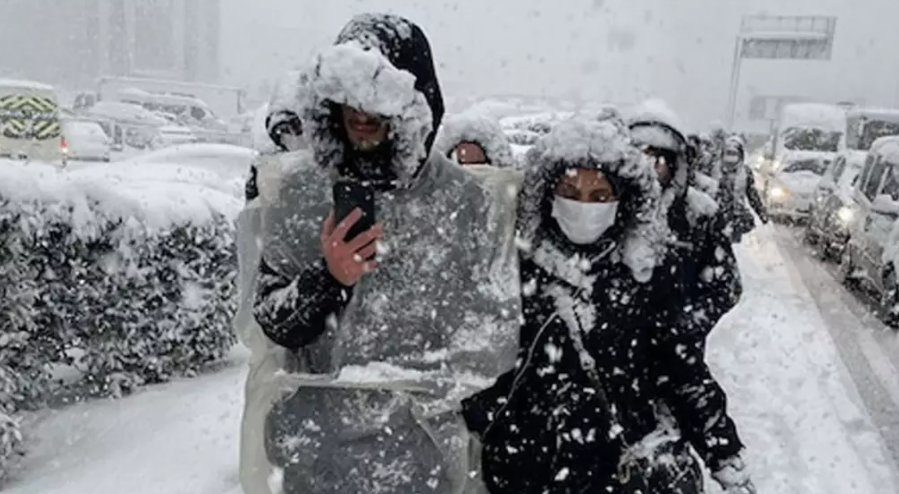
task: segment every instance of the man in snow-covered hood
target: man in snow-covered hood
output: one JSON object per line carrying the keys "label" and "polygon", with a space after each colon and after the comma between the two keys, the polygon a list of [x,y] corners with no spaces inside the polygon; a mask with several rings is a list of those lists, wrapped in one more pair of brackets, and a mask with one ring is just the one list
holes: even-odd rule
{"label": "man in snow-covered hood", "polygon": [[449,117],[443,124],[435,148],[440,152],[464,166],[490,165],[499,168],[515,168],[516,165],[509,140],[497,121],[484,115],[463,113]]}
{"label": "man in snow-covered hood", "polygon": [[727,414],[727,399],[724,391],[713,377],[705,361],[705,344],[707,336],[722,317],[736,305],[742,293],[740,274],[730,241],[724,230],[724,219],[714,200],[690,185],[690,168],[686,158],[687,141],[680,130],[667,122],[671,120],[662,114],[641,113],[630,124],[633,141],[653,163],[663,190],[661,206],[672,234],[666,266],[657,282],[670,286],[669,298],[676,300],[677,310],[670,313],[666,326],[677,335],[681,345],[679,356],[692,374],[703,377],[704,386],[701,391],[674,392],[675,398],[687,404],[670,407],[680,427],[682,436],[700,453],[715,477],[727,489],[746,489],[727,492],[753,492],[753,486],[739,456],[743,447],[734,424]]}
{"label": "man in snow-covered hood", "polygon": [[669,261],[676,272],[675,278],[684,294],[683,313],[691,328],[707,335],[721,318],[735,306],[742,292],[740,274],[729,238],[724,234],[724,219],[714,198],[690,185],[692,170],[686,154],[688,142],[671,118],[659,112],[637,112],[630,125],[633,142],[654,163],[663,192],[661,207],[672,233]]}
{"label": "man in snow-covered hood", "polygon": [[[295,392],[275,407],[267,420],[268,456],[282,468],[284,493],[450,493],[470,491],[469,440],[460,412],[460,400],[482,389],[512,365],[516,350],[520,299],[515,270],[509,270],[498,246],[508,244],[501,227],[491,223],[489,194],[471,176],[431,149],[444,110],[428,42],[418,25],[392,15],[365,15],[354,18],[342,31],[335,45],[320,53],[304,79],[300,107],[314,159],[295,162],[293,175],[285,177],[277,204],[264,212],[263,256],[255,314],[266,336],[299,355],[301,372],[281,377]],[[352,178],[373,185],[376,226],[349,239],[347,232],[360,217],[358,209],[344,220],[332,216],[331,184]]]}
{"label": "man in snow-covered hood", "polygon": [[733,242],[738,243],[742,240],[742,236],[752,231],[755,227],[755,221],[749,209],[750,205],[764,224],[769,222],[767,210],[755,185],[753,172],[745,162],[745,148],[744,141],[739,137],[734,136],[726,139],[722,164],[722,179],[719,198]]}

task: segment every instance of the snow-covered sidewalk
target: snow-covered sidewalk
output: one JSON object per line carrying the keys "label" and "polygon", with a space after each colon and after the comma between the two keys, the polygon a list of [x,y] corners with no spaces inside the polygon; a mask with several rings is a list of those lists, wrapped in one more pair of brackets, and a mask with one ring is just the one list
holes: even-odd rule
{"label": "snow-covered sidewalk", "polygon": [[[709,345],[714,372],[730,394],[731,407],[749,449],[748,459],[761,494],[879,494],[897,491],[881,438],[863,405],[812,298],[765,229],[739,249],[746,291],[743,303],[715,331]],[[21,471],[4,492],[18,494],[239,494],[237,478],[238,436],[245,368],[239,357],[231,365],[215,374],[155,387],[119,401],[96,401],[41,415],[40,420],[28,426],[30,452]]]}
{"label": "snow-covered sidewalk", "polygon": [[238,442],[245,368],[244,357],[236,356],[229,366],[218,373],[153,387],[122,400],[101,400],[73,406],[58,412],[42,413],[36,424],[25,426],[32,433],[28,440],[29,452],[23,468],[3,493],[15,494],[241,494],[238,484]]}
{"label": "snow-covered sidewalk", "polygon": [[760,493],[785,494],[879,494],[897,491],[892,467],[881,436],[871,419],[828,331],[812,296],[794,268],[785,259],[769,229],[762,228],[738,249],[745,287],[744,300],[713,333],[709,346],[710,359],[716,375],[729,394],[731,408],[749,450],[748,458]]}

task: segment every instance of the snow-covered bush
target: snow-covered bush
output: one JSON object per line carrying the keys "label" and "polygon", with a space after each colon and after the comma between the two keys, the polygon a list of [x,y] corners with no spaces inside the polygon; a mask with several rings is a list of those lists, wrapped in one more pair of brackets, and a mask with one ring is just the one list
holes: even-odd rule
{"label": "snow-covered bush", "polygon": [[49,370],[55,363],[74,366],[97,393],[118,395],[138,385],[195,373],[202,365],[222,357],[235,342],[229,323],[234,310],[236,265],[233,219],[240,207],[240,198],[204,185],[152,176],[136,183],[98,173],[61,172],[37,165],[25,166],[0,161],[0,275],[0,313],[13,315],[0,320],[0,369],[7,368],[16,387],[11,409],[38,406],[50,389]]}
{"label": "snow-covered bush", "polygon": [[18,385],[12,371],[0,364],[0,483],[6,477],[9,464],[21,451],[22,437],[18,422],[12,416],[13,403],[17,400],[16,396]]}

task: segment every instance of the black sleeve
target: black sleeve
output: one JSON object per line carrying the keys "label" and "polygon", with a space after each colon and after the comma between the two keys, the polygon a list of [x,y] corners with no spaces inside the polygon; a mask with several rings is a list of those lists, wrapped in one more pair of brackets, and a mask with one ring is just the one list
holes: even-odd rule
{"label": "black sleeve", "polygon": [[747,168],[747,187],[746,194],[751,206],[762,220],[762,221],[767,223],[769,221],[768,217],[767,210],[755,185],[753,171]]}
{"label": "black sleeve", "polygon": [[653,346],[655,367],[654,371],[657,382],[664,398],[678,424],[683,436],[700,455],[712,471],[717,471],[721,462],[739,453],[744,448],[734,423],[727,413],[727,395],[712,375],[705,361],[705,341],[702,335],[673,330],[654,339]]}
{"label": "black sleeve", "polygon": [[696,244],[698,248],[694,253],[694,262],[698,263],[699,275],[695,286],[685,288],[693,291],[689,302],[693,309],[691,324],[698,325],[701,334],[707,335],[723,316],[735,307],[741,298],[743,289],[739,266],[734,253],[731,241],[719,226],[720,221],[713,221],[708,224],[701,241]]}
{"label": "black sleeve", "polygon": [[327,318],[343,309],[351,296],[351,289],[343,286],[330,274],[323,260],[316,262],[303,271],[295,278],[291,279],[277,272],[263,259],[261,263],[254,307],[255,318],[265,334],[275,343],[290,349],[296,349],[312,343],[325,331]]}

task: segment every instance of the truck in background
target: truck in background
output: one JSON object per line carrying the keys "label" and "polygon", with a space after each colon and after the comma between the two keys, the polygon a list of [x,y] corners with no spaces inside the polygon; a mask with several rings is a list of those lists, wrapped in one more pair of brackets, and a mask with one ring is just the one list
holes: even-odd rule
{"label": "truck in background", "polygon": [[65,162],[66,143],[61,131],[60,114],[56,90],[51,86],[31,81],[0,80],[0,156],[7,156],[15,159],[38,160],[50,162]]}

